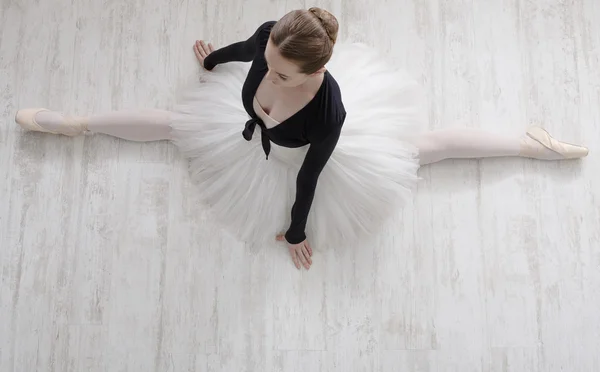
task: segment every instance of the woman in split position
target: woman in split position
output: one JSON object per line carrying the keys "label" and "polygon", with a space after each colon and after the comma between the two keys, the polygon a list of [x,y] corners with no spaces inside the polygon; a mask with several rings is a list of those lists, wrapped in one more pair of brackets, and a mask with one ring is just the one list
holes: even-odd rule
{"label": "woman in split position", "polygon": [[408,198],[415,183],[419,166],[451,158],[477,158],[515,156],[547,160],[575,159],[587,156],[587,148],[558,141],[541,128],[531,128],[522,137],[507,137],[472,129],[450,129],[426,132],[426,111],[421,90],[415,82],[389,64],[371,48],[356,43],[336,45],[338,22],[332,14],[319,8],[291,11],[278,21],[263,23],[249,39],[215,50],[211,44],[198,40],[193,48],[201,65],[210,72],[185,94],[173,111],[153,110],[121,111],[84,117],[66,115],[44,109],[23,109],[16,114],[16,122],[27,130],[74,136],[88,132],[101,133],[133,141],[171,140],[190,161],[191,175],[198,185],[207,208],[240,239],[259,243],[275,238],[286,242],[296,267],[311,267],[312,250],[306,237],[320,245],[348,244],[372,233]]}

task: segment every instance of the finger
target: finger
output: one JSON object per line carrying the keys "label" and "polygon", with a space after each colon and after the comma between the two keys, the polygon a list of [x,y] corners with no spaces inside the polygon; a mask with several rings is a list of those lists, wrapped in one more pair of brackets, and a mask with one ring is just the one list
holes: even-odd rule
{"label": "finger", "polygon": [[309,253],[306,245],[303,245],[302,249],[302,253],[309,264],[312,265],[312,260]]}
{"label": "finger", "polygon": [[204,41],[201,41],[202,50],[204,55],[205,58],[209,53],[209,51],[208,47]]}
{"label": "finger", "polygon": [[292,257],[292,259],[297,269],[300,270],[301,268],[300,262],[298,258],[295,250],[291,249],[290,248],[290,253]]}
{"label": "finger", "polygon": [[200,53],[200,46],[197,44],[194,45],[194,50],[196,53]]}
{"label": "finger", "polygon": [[307,260],[302,252],[302,249],[300,248],[299,247],[296,251],[297,256],[301,257],[300,258],[300,260],[305,268],[308,269],[310,268],[310,266]]}
{"label": "finger", "polygon": [[212,43],[207,44],[209,45],[209,51],[210,53],[214,52],[214,45],[213,47]]}
{"label": "finger", "polygon": [[204,43],[201,39],[198,43],[198,49],[200,53],[200,54],[204,56]]}
{"label": "finger", "polygon": [[199,61],[202,61],[203,59],[199,50],[196,44],[194,47],[194,52],[196,56]]}
{"label": "finger", "polygon": [[282,234],[278,235],[277,234],[276,239],[278,241],[283,241],[284,239],[284,235],[280,235]]}
{"label": "finger", "polygon": [[305,244],[307,249],[310,256],[312,256],[313,252],[312,248],[308,242],[307,240]]}
{"label": "finger", "polygon": [[203,54],[203,49],[201,43],[202,42],[198,40],[195,45],[196,48],[200,54]]}

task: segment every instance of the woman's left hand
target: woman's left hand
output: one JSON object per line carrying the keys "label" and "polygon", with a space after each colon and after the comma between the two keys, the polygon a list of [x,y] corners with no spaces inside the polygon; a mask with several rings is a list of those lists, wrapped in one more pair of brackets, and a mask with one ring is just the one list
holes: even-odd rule
{"label": "woman's left hand", "polygon": [[[297,269],[301,269],[301,263],[308,270],[312,264],[312,249],[309,244],[307,240],[306,240],[298,244],[288,244],[288,248],[293,261]],[[276,237],[276,241],[285,241],[285,234],[281,234]]]}

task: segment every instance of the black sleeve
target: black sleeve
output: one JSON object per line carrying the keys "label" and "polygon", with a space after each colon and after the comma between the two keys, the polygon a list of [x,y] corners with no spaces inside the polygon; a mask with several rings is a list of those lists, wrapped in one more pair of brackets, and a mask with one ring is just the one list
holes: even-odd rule
{"label": "black sleeve", "polygon": [[237,61],[242,62],[249,62],[253,60],[258,49],[262,46],[266,46],[270,32],[274,22],[266,22],[258,28],[252,36],[245,41],[241,41],[216,50],[207,56],[204,62],[204,67],[208,70],[212,70],[216,65],[224,63]]}
{"label": "black sleeve", "polygon": [[336,127],[323,139],[315,143],[311,143],[297,177],[296,188],[296,197],[291,214],[291,225],[286,233],[285,237],[288,243],[293,244],[297,244],[302,242],[306,239],[305,230],[309,213],[313,199],[319,176],[328,161],[336,146],[341,132],[341,125]]}

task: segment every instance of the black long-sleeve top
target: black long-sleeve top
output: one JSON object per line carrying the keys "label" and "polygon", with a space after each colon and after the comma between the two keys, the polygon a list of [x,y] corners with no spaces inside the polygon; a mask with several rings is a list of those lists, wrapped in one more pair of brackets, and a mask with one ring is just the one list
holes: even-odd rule
{"label": "black long-sleeve top", "polygon": [[256,124],[261,127],[262,145],[268,160],[271,141],[281,146],[295,148],[310,145],[297,177],[296,186],[296,197],[291,212],[291,224],[285,235],[287,241],[292,244],[298,244],[306,239],[305,229],[309,213],[313,200],[319,176],[337,144],[346,115],[339,87],[334,78],[326,71],[322,85],[313,99],[305,107],[273,128],[267,128],[253,109],[253,99],[260,84],[268,70],[264,54],[271,30],[275,22],[266,22],[248,39],[217,50],[208,55],[204,62],[204,68],[211,70],[219,64],[235,61],[252,62],[251,66],[242,89],[242,102],[251,119],[246,124],[243,135],[246,140],[251,140]]}

